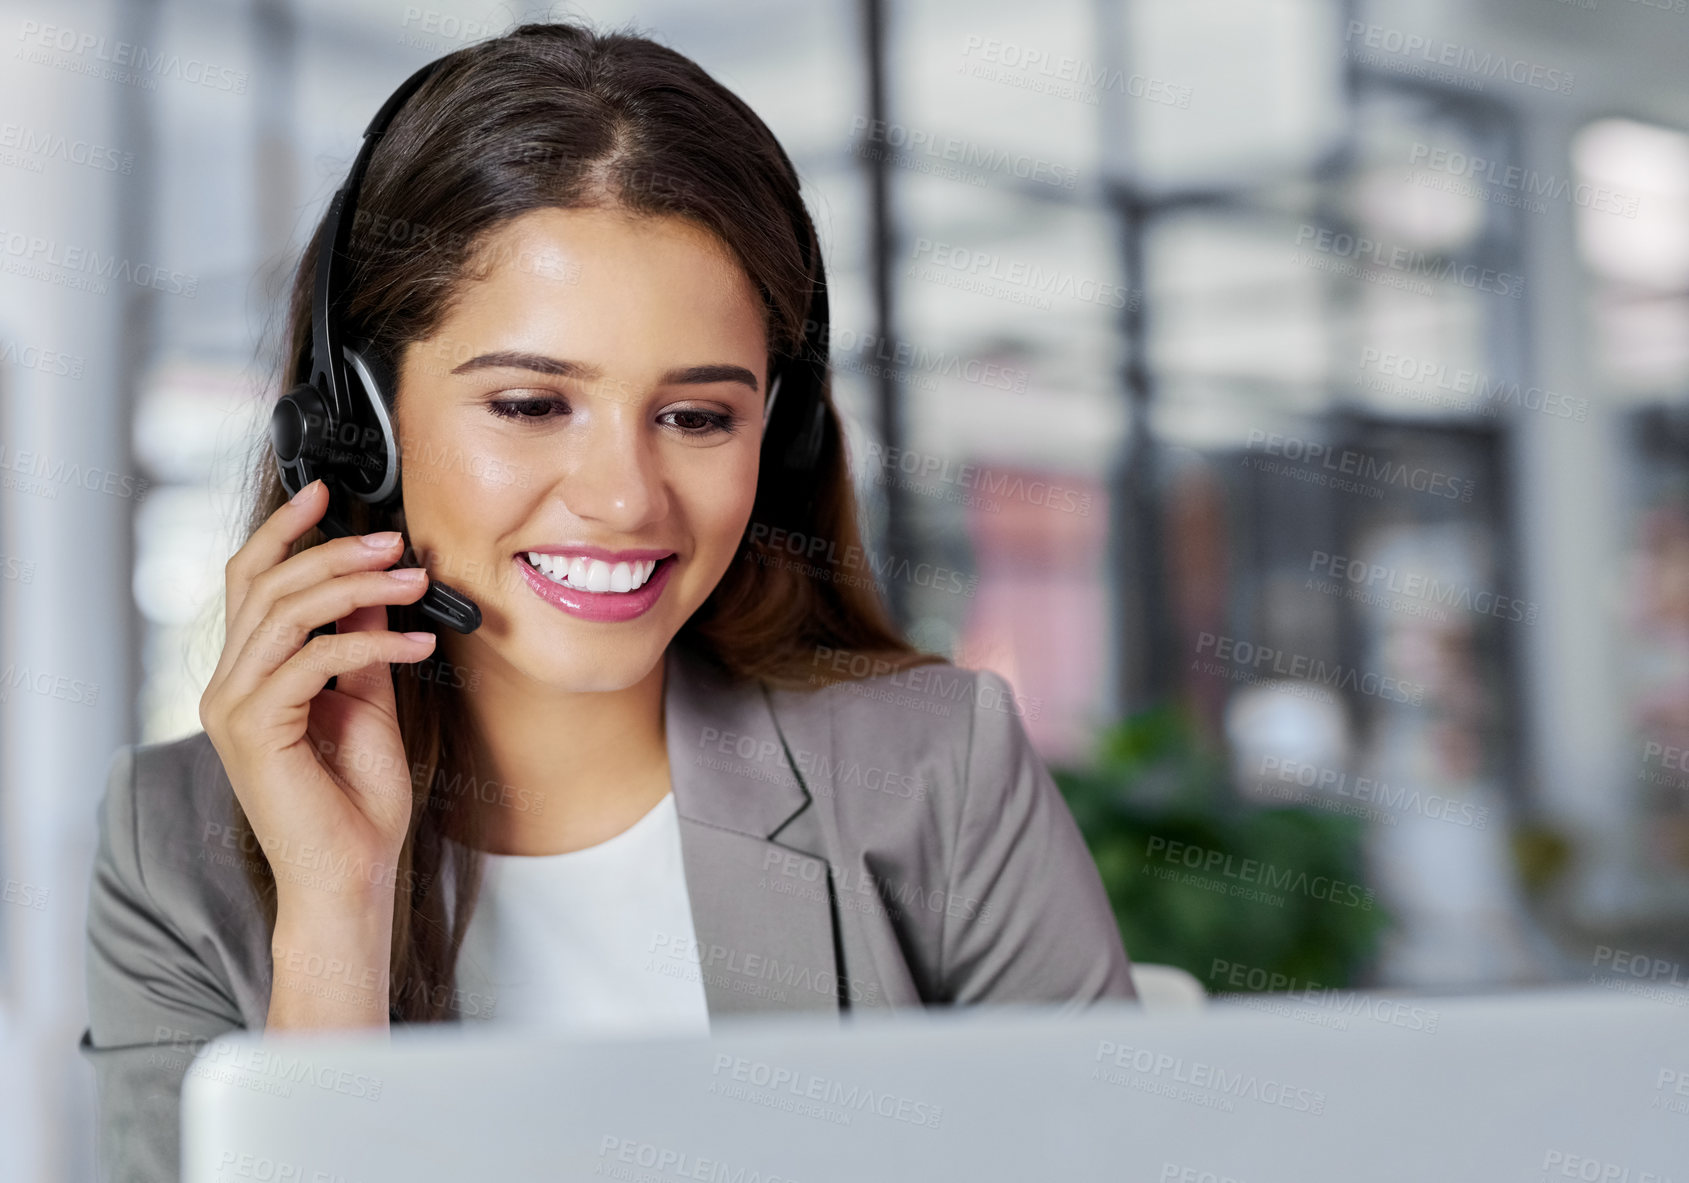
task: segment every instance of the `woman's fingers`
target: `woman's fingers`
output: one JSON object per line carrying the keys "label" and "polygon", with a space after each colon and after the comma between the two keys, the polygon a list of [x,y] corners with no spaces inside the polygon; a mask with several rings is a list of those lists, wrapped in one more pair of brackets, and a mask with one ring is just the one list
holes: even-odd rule
{"label": "woman's fingers", "polygon": [[[373,535],[334,539],[290,557],[253,577],[249,582],[241,607],[235,614],[225,644],[237,652],[249,634],[267,617],[272,616],[277,604],[298,593],[355,572],[385,570],[400,557],[401,538],[395,530]],[[308,623],[307,628],[315,628],[337,617],[325,616]]]}
{"label": "woman's fingers", "polygon": [[[392,671],[386,659],[373,659],[367,664],[339,675],[335,685],[337,691],[359,698],[389,713],[396,711]],[[351,636],[388,629],[388,614],[385,605],[366,605],[356,609],[335,623],[339,634]],[[433,634],[424,632],[419,635],[418,658],[404,658],[400,660],[416,660],[433,652],[436,641]]]}
{"label": "woman's fingers", "polygon": [[260,718],[279,718],[294,705],[306,705],[322,691],[330,677],[338,677],[337,690],[349,674],[377,664],[385,677],[387,663],[415,661],[432,651],[434,637],[429,633],[426,641],[418,641],[404,634],[385,630],[366,630],[349,633],[326,634],[314,638],[279,666],[245,702],[245,708]]}
{"label": "woman's fingers", "polygon": [[329,503],[326,487],[320,478],[305,486],[292,500],[280,507],[265,520],[227,562],[225,568],[226,596],[225,614],[226,636],[233,637],[235,623],[253,580],[259,575],[285,561],[293,543],[319,522]]}
{"label": "woman's fingers", "polygon": [[251,630],[226,672],[220,694],[230,701],[238,701],[256,692],[266,679],[306,646],[312,629],[342,619],[359,607],[414,602],[424,594],[427,584],[426,574],[418,568],[404,568],[397,571],[361,571],[333,577],[282,597],[272,605],[268,614]]}

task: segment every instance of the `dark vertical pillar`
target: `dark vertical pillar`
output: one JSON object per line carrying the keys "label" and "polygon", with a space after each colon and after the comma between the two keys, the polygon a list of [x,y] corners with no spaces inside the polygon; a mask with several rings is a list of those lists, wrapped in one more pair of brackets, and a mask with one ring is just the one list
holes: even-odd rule
{"label": "dark vertical pillar", "polygon": [[[114,106],[115,141],[134,155],[135,168],[125,181],[115,216],[115,256],[120,259],[159,259],[156,249],[159,157],[153,91],[114,84],[109,88]],[[113,296],[121,302],[116,398],[113,409],[125,451],[124,471],[139,472],[132,447],[134,411],[140,397],[142,380],[156,354],[160,292],[126,283]],[[129,714],[124,726],[132,740],[140,736],[143,670],[139,655],[148,625],[133,595],[125,595],[122,694]],[[132,45],[158,45],[163,0],[130,0],[119,7],[119,37]],[[132,572],[135,562],[134,503],[129,503],[129,529],[123,533],[123,554],[106,555],[111,570]]]}
{"label": "dark vertical pillar", "polygon": [[[869,267],[877,341],[896,343],[893,257],[898,247],[890,200],[890,180],[884,151],[869,151],[861,154],[869,187]],[[881,127],[888,118],[886,88],[886,8],[884,0],[863,0],[861,9],[869,127]],[[876,427],[889,456],[905,446],[902,418],[902,386],[895,368],[891,364],[874,365]],[[883,544],[885,555],[913,562],[908,493],[889,478],[880,484],[885,496],[886,516]],[[911,623],[906,585],[893,578],[884,589],[891,614],[900,627],[907,629]]]}
{"label": "dark vertical pillar", "polygon": [[1137,712],[1171,695],[1177,687],[1176,653],[1166,598],[1167,585],[1158,454],[1152,428],[1153,382],[1147,358],[1144,251],[1143,242],[1151,209],[1127,184],[1110,189],[1112,210],[1116,222],[1123,281],[1129,295],[1119,321],[1123,354],[1119,381],[1127,406],[1127,428],[1123,448],[1110,476],[1110,550],[1118,596],[1116,608],[1117,695],[1122,713]]}

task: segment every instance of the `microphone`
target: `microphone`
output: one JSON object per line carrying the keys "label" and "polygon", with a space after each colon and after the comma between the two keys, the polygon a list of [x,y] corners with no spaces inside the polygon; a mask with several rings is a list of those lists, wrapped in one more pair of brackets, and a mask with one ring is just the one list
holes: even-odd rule
{"label": "microphone", "polygon": [[[346,496],[344,486],[332,471],[332,450],[322,431],[309,430],[312,418],[326,427],[326,416],[312,416],[300,403],[299,395],[316,390],[307,384],[279,400],[271,419],[271,437],[283,485],[290,495],[310,482],[288,479],[305,475],[307,467],[313,476],[320,476],[329,492],[329,503],[317,527],[331,537],[350,537],[356,534],[339,508]],[[429,587],[417,605],[424,615],[445,626],[467,635],[481,624],[481,611],[472,598],[444,583],[431,579]],[[387,569],[422,566],[406,536],[400,559]],[[333,631],[330,625],[322,631]]]}

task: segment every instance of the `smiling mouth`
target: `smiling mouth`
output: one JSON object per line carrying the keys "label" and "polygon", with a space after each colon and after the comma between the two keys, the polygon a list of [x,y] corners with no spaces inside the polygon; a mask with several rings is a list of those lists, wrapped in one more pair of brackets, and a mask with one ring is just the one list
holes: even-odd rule
{"label": "smiling mouth", "polygon": [[636,591],[648,584],[659,569],[675,560],[673,553],[662,559],[612,563],[578,556],[555,555],[529,551],[520,553],[522,560],[552,583],[579,591],[594,593],[624,594]]}

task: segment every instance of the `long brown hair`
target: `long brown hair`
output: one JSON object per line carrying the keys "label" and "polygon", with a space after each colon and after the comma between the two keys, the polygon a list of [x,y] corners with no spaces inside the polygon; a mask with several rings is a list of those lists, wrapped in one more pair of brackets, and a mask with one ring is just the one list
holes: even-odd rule
{"label": "long brown hair", "polygon": [[[347,315],[389,369],[408,343],[429,339],[482,259],[476,250],[490,230],[531,209],[609,206],[644,215],[685,217],[711,232],[732,251],[764,300],[772,368],[801,344],[816,276],[804,257],[820,250],[791,162],[761,118],[690,59],[632,32],[598,33],[582,23],[530,24],[453,52],[399,115],[371,158],[355,222]],[[828,379],[821,456],[811,471],[797,475],[763,464],[750,524],[736,560],[675,639],[734,676],[788,688],[813,688],[841,663],[816,661],[819,650],[872,656],[845,664],[879,673],[947,659],[912,647],[898,632],[875,588],[862,578],[857,507]],[[435,657],[392,666],[398,715],[414,790],[412,820],[396,870],[390,1013],[406,1022],[454,1020],[454,964],[478,890],[481,860],[473,846],[447,842],[479,831],[460,785],[475,783],[468,717],[457,698],[462,678],[446,676]],[[311,282],[324,228],[320,223],[294,271],[277,391],[290,386],[309,350]],[[246,538],[287,500],[266,439],[258,439],[248,471]],[[269,928],[275,924],[275,875],[262,855],[247,864],[247,874]],[[801,564],[772,542],[783,537],[828,540]],[[412,605],[389,607],[391,628],[429,627]],[[383,528],[365,504],[351,500],[352,527],[361,531]],[[236,803],[242,850],[259,849]],[[290,553],[327,541],[314,527]]]}

